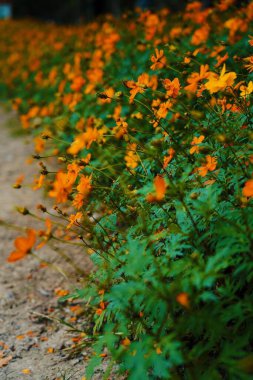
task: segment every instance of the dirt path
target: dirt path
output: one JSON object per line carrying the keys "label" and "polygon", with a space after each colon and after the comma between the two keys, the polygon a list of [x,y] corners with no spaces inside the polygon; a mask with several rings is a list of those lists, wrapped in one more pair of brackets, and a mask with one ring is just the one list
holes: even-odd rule
{"label": "dirt path", "polygon": [[[69,289],[74,286],[76,280],[71,279],[72,268],[65,263],[63,269],[68,275],[68,280],[50,268],[43,268],[35,258],[30,257],[13,264],[6,263],[6,259],[13,248],[13,240],[21,233],[0,224],[0,380],[17,380],[21,379],[44,380],[62,379],[81,380],[84,375],[85,356],[81,355],[73,359],[67,359],[65,348],[72,344],[72,337],[63,326],[49,320],[40,317],[35,313],[40,313],[57,317],[68,314],[72,317],[70,309],[65,305],[59,306],[54,292],[55,288]],[[28,155],[33,153],[32,145],[27,138],[11,136],[7,126],[13,115],[0,111],[0,139],[1,143],[0,156],[0,219],[24,227],[34,225],[34,221],[29,220],[29,216],[19,215],[14,209],[15,205],[25,206],[31,210],[41,201],[42,193],[33,191],[29,186],[17,190],[11,187],[22,172],[28,180],[33,177],[36,173],[34,166],[25,164]],[[47,248],[43,250],[43,257],[62,266],[62,262],[54,251]],[[85,258],[82,263],[83,268],[89,270],[90,262]],[[9,360],[8,364],[4,366],[1,365],[2,358]]]}

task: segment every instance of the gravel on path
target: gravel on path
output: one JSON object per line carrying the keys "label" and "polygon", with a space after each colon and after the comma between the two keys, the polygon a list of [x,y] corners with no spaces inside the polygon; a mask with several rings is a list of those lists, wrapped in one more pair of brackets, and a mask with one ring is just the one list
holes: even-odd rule
{"label": "gravel on path", "polygon": [[[55,288],[72,289],[75,285],[76,277],[72,269],[67,263],[63,264],[54,250],[47,247],[43,249],[43,258],[59,264],[68,275],[68,280],[49,267],[43,267],[34,257],[28,257],[18,262],[11,264],[5,260],[13,249],[13,241],[21,233],[14,229],[6,227],[1,221],[24,227],[32,227],[37,224],[28,216],[24,216],[17,213],[14,206],[25,206],[30,210],[36,210],[36,205],[41,202],[43,196],[41,191],[34,191],[27,183],[37,174],[35,165],[30,165],[26,163],[28,156],[34,153],[31,138],[22,136],[11,136],[10,122],[15,123],[15,116],[0,109],[0,138],[1,144],[0,157],[0,266],[0,380],[15,380],[23,379],[32,380],[48,380],[61,379],[80,380],[84,377],[85,355],[71,359],[67,358],[64,348],[69,346],[72,342],[71,337],[64,326],[45,318],[40,318],[37,313],[46,315],[56,309],[58,313],[66,313],[70,311],[63,307],[59,312],[59,304],[54,293]],[[11,186],[21,174],[25,174],[25,186],[17,190]],[[91,267],[91,263],[81,251],[76,253],[85,257],[79,263],[87,272]],[[9,364],[3,365],[4,360]],[[48,199],[45,203],[50,203]]]}

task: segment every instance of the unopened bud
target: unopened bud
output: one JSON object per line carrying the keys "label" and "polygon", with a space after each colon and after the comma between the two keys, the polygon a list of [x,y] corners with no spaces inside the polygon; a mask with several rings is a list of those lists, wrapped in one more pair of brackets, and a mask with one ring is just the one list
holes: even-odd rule
{"label": "unopened bud", "polygon": [[38,206],[37,204],[37,209],[42,211],[43,212],[47,212],[47,211],[46,207],[41,204],[39,204]]}
{"label": "unopened bud", "polygon": [[220,134],[216,136],[217,141],[222,142],[223,143],[227,141],[227,138],[225,134]]}
{"label": "unopened bud", "polygon": [[68,160],[64,157],[58,157],[58,161],[64,163]]}
{"label": "unopened bud", "polygon": [[194,192],[190,194],[190,198],[193,199],[193,200],[198,198],[199,196],[199,194],[195,192]]}
{"label": "unopened bud", "polygon": [[20,214],[24,215],[28,215],[30,213],[28,209],[25,207],[16,207],[16,209]]}

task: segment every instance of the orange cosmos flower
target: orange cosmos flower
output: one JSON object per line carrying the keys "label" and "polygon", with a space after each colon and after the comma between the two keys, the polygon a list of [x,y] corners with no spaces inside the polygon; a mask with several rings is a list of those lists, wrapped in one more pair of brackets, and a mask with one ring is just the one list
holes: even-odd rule
{"label": "orange cosmos flower", "polygon": [[179,293],[176,297],[176,300],[178,303],[186,308],[189,308],[190,304],[189,301],[189,297],[187,293],[185,292],[181,292],[183,293]]}
{"label": "orange cosmos flower", "polygon": [[33,190],[37,190],[41,188],[44,182],[45,177],[46,176],[42,174],[38,177],[40,178],[35,178],[34,183]]}
{"label": "orange cosmos flower", "polygon": [[74,184],[74,182],[75,182],[79,172],[80,172],[81,169],[82,168],[75,163],[72,163],[67,166],[68,171],[67,174],[67,179],[70,184]]}
{"label": "orange cosmos flower", "polygon": [[159,175],[157,175],[154,180],[155,194],[148,194],[146,198],[148,202],[153,202],[158,201],[158,202],[164,199],[166,191],[166,187],[167,187],[166,183],[163,177]]}
{"label": "orange cosmos flower", "polygon": [[216,62],[215,67],[218,67],[222,65],[222,63],[223,63],[229,58],[228,53],[227,53],[223,56],[218,55],[217,58],[217,64]]}
{"label": "orange cosmos flower", "polygon": [[41,137],[37,137],[34,139],[35,147],[35,151],[36,153],[40,153],[44,151],[45,145],[45,139],[44,141]]}
{"label": "orange cosmos flower", "polygon": [[222,11],[226,11],[234,2],[234,0],[220,0],[220,2],[216,5],[219,10]]}
{"label": "orange cosmos flower", "polygon": [[217,92],[220,90],[224,90],[228,87],[231,87],[234,83],[235,78],[236,80],[237,74],[234,72],[230,72],[226,73],[226,66],[224,63],[222,70],[220,74],[220,76],[218,76],[213,73],[212,72],[213,75],[209,77],[209,81],[205,84],[205,88],[212,94]]}
{"label": "orange cosmos flower", "polygon": [[164,55],[164,51],[162,50],[158,50],[156,47],[155,51],[155,55],[152,55],[151,60],[152,63],[153,61],[153,65],[149,68],[151,68],[151,70],[155,70],[162,69],[166,64],[166,57]]}
{"label": "orange cosmos flower", "polygon": [[163,165],[163,169],[165,169],[173,158],[175,154],[175,150],[172,148],[171,147],[168,151],[169,156],[165,156],[164,158]]}
{"label": "orange cosmos flower", "polygon": [[155,113],[155,114],[158,119],[165,118],[166,118],[166,117],[168,113],[168,112],[172,106],[173,105],[171,101],[172,100],[167,100],[167,101],[160,104],[158,109]]}
{"label": "orange cosmos flower", "polygon": [[209,70],[209,66],[207,65],[201,65],[200,69],[200,73],[195,73],[197,72],[192,73],[187,79],[187,82],[190,84],[185,87],[185,90],[192,92],[196,92],[198,87],[198,83],[204,79],[206,79],[210,76],[211,72],[207,70]]}
{"label": "orange cosmos flower", "polygon": [[206,157],[206,164],[202,166],[197,169],[199,171],[199,175],[203,177],[209,172],[207,171],[214,171],[216,168],[217,164],[217,160],[216,158],[209,155],[207,156]]}
{"label": "orange cosmos flower", "polygon": [[16,250],[11,253],[7,260],[9,262],[14,262],[19,260],[23,258],[30,252],[34,245],[36,241],[36,234],[35,230],[31,229],[27,229],[27,236],[25,237],[17,237],[14,242]]}
{"label": "orange cosmos flower", "polygon": [[80,178],[80,181],[77,187],[77,190],[78,192],[75,197],[73,201],[73,204],[75,208],[79,209],[83,206],[84,200],[89,194],[91,190],[92,186],[91,185],[91,176],[86,176],[82,175]]}
{"label": "orange cosmos flower", "polygon": [[24,180],[25,176],[23,174],[19,176],[16,180],[14,185],[12,186],[17,189],[20,188]]}
{"label": "orange cosmos flower", "polygon": [[250,37],[249,41],[248,41],[250,46],[253,46],[253,36],[250,36],[249,34],[249,39]]}
{"label": "orange cosmos flower", "polygon": [[63,171],[59,171],[56,176],[56,177],[55,181],[53,185],[53,189],[49,192],[49,196],[55,198],[57,203],[63,203],[67,201],[69,193],[70,193],[72,189],[72,185],[69,179],[67,174],[62,172]]}
{"label": "orange cosmos flower", "polygon": [[126,134],[127,134],[128,123],[122,118],[119,118],[116,122],[117,125],[114,127],[112,131],[117,139],[123,138],[122,137]]}
{"label": "orange cosmos flower", "polygon": [[241,90],[240,96],[244,98],[246,97],[253,92],[253,81],[250,81],[247,86],[240,86],[240,92]]}
{"label": "orange cosmos flower", "polygon": [[253,179],[249,180],[245,183],[245,184],[243,189],[242,192],[245,197],[253,197]]}
{"label": "orange cosmos flower", "polygon": [[81,220],[82,216],[83,216],[81,212],[78,212],[75,214],[70,215],[69,219],[70,223],[68,224],[66,228],[69,229],[75,224],[79,221],[77,220]]}
{"label": "orange cosmos flower", "polygon": [[161,25],[160,19],[159,18],[156,14],[150,13],[147,16],[145,23],[145,33],[146,31],[145,39],[149,41],[153,39],[157,31]]}
{"label": "orange cosmos flower", "polygon": [[114,89],[111,87],[109,88],[100,94],[99,98],[101,103],[103,104],[107,103],[111,103],[115,93]]}
{"label": "orange cosmos flower", "polygon": [[131,81],[125,81],[124,83],[126,87],[131,89],[130,92],[130,103],[132,103],[135,97],[138,93],[144,93],[145,90],[150,87],[151,88],[155,89],[157,86],[157,81],[156,77],[148,77],[150,76],[146,73],[142,73],[138,78],[137,82]]}
{"label": "orange cosmos flower", "polygon": [[206,42],[208,38],[210,30],[210,28],[207,24],[203,26],[195,31],[192,37],[191,42],[194,45],[199,45]]}
{"label": "orange cosmos flower", "polygon": [[[251,56],[243,59],[246,63],[247,61],[247,64],[243,66],[251,73],[253,70],[253,56]],[[253,44],[252,45],[253,47]]]}
{"label": "orange cosmos flower", "polygon": [[70,147],[68,148],[67,152],[72,155],[76,155],[78,153],[84,148],[85,148],[89,149],[92,143],[101,137],[101,131],[99,131],[95,128],[88,127],[86,131],[86,132],[83,133],[78,135],[72,143]]}
{"label": "orange cosmos flower", "polygon": [[172,81],[169,79],[164,79],[162,82],[164,87],[166,91],[166,96],[169,97],[175,98],[177,97],[179,93],[180,87],[179,79],[178,78],[174,78]]}
{"label": "orange cosmos flower", "polygon": [[72,91],[79,92],[80,92],[85,83],[85,79],[83,77],[79,76],[75,78],[74,79],[70,87]]}
{"label": "orange cosmos flower", "polygon": [[133,143],[131,144],[129,144],[127,148],[127,153],[125,157],[126,165],[127,167],[131,169],[135,169],[138,165],[139,159],[138,155],[136,153],[137,144]]}
{"label": "orange cosmos flower", "polygon": [[131,343],[131,342],[128,338],[124,338],[121,342],[122,345],[126,347],[130,345]]}
{"label": "orange cosmos flower", "polygon": [[205,137],[202,135],[199,137],[194,137],[191,143],[192,147],[190,150],[190,154],[197,153],[199,153],[199,149],[198,144],[201,144]]}
{"label": "orange cosmos flower", "polygon": [[236,39],[238,32],[246,32],[246,31],[248,27],[247,22],[246,20],[239,17],[234,17],[229,19],[224,23],[225,28],[229,29],[229,41],[232,43],[234,43]]}

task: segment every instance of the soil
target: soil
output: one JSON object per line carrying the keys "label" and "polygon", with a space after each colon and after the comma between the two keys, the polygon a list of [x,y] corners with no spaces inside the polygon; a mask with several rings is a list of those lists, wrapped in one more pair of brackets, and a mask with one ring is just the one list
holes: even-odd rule
{"label": "soil", "polygon": [[[31,211],[38,214],[36,207],[44,197],[41,191],[34,191],[29,184],[32,177],[38,173],[34,164],[30,165],[26,163],[28,156],[33,154],[33,145],[30,138],[26,136],[13,136],[13,124],[17,123],[12,113],[0,110],[0,136],[1,140],[0,159],[0,188],[1,192],[0,203],[0,380],[17,380],[21,379],[40,380],[68,379],[75,380],[83,379],[87,353],[83,352],[74,357],[70,358],[68,349],[73,343],[73,334],[68,331],[66,327],[53,318],[74,317],[68,304],[60,303],[55,293],[56,288],[73,290],[78,282],[78,276],[71,266],[62,260],[54,249],[45,246],[39,254],[42,258],[61,268],[66,277],[51,267],[45,267],[35,258],[30,256],[15,263],[9,263],[5,260],[13,249],[13,242],[16,237],[25,233],[2,223],[2,222],[18,226],[22,228],[29,227],[37,228],[37,222],[28,215],[24,216],[15,211],[15,206],[25,206]],[[85,252],[71,249],[71,256],[78,266],[88,273],[91,268],[91,263]],[[21,174],[25,175],[24,186],[20,189],[14,189],[12,185]],[[48,207],[52,207],[48,199],[42,202]],[[98,375],[94,379],[102,379],[102,374]],[[86,324],[84,316],[82,323]]]}

